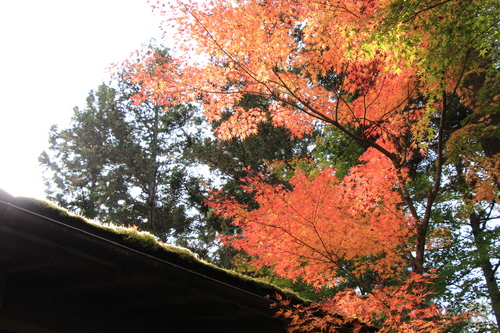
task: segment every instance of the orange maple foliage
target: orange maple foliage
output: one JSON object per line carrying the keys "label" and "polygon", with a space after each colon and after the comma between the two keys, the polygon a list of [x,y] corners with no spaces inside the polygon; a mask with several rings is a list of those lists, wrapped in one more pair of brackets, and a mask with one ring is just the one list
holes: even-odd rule
{"label": "orange maple foliage", "polygon": [[[351,289],[340,292],[334,297],[324,300],[320,303],[313,303],[307,307],[290,306],[290,302],[277,296],[282,305],[278,312],[278,314],[290,320],[288,332],[314,332],[318,330],[322,332],[331,332],[342,331],[349,327],[355,332],[362,332],[371,324],[384,322],[383,327],[376,332],[404,332],[408,333],[427,332],[441,332],[450,324],[466,317],[466,315],[458,316],[449,316],[441,309],[437,309],[435,305],[426,305],[426,300],[430,293],[426,288],[422,286],[422,282],[428,282],[436,276],[430,275],[423,276],[413,273],[400,287],[394,286],[386,287],[380,286],[367,295],[362,295]],[[318,314],[312,317],[310,313]]]}
{"label": "orange maple foliage", "polygon": [[[405,59],[396,59],[390,52],[364,50],[356,47],[369,36],[374,26],[367,19],[384,1],[358,1],[319,2],[313,1],[253,1],[249,2],[215,1],[196,3],[174,2],[165,13],[173,25],[170,29],[183,28],[177,36],[185,52],[180,61],[184,67],[184,75],[174,78],[168,68],[150,73],[139,70],[134,79],[143,82],[145,92],[142,96],[157,100],[166,94],[172,93],[179,99],[179,89],[183,89],[182,98],[186,101],[202,98],[206,115],[212,121],[220,120],[224,110],[231,109],[244,93],[261,94],[274,100],[270,115],[275,124],[289,128],[296,136],[312,130],[312,125],[319,120],[346,125],[354,125],[363,129],[365,136],[375,136],[384,131],[383,123],[390,119],[394,123],[392,116],[416,94],[418,86],[414,67],[406,66]],[[266,119],[259,108],[244,112],[235,109],[233,115],[220,128],[218,134],[223,140],[238,135],[244,138],[255,132],[255,126]],[[334,88],[320,84],[326,80],[336,81]],[[145,58],[145,65],[152,60]]]}
{"label": "orange maple foliage", "polygon": [[[357,170],[342,180],[337,178],[333,170],[324,170],[311,180],[302,172],[297,172],[290,181],[293,191],[267,184],[260,176],[248,177],[246,190],[254,195],[259,208],[248,212],[248,206],[240,204],[233,199],[218,199],[211,202],[211,206],[243,230],[242,234],[224,239],[233,246],[256,256],[254,264],[274,267],[275,272],[284,277],[294,279],[300,278],[316,287],[336,285],[339,272],[347,274],[361,285],[366,293],[371,291],[371,286],[364,285],[359,277],[368,272],[374,272],[384,280],[401,275],[403,266],[402,253],[408,249],[411,227],[414,222],[400,207],[401,198],[394,186],[397,182],[390,161],[385,157],[377,154],[367,163],[357,167]],[[378,176],[378,172],[383,172],[388,176],[382,178]]]}

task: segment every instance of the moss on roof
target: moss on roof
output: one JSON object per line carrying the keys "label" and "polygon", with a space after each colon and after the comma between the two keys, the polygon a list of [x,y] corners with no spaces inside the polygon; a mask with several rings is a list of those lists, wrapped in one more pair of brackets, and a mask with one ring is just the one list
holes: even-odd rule
{"label": "moss on roof", "polygon": [[77,215],[75,215],[62,208],[48,202],[32,198],[24,197],[15,197],[0,188],[0,200],[11,204],[54,221],[91,234],[130,248],[132,249],[192,270],[198,273],[222,279],[230,279],[232,284],[237,284],[241,288],[245,286],[258,289],[263,296],[271,295],[278,293],[297,302],[304,303],[308,302],[299,297],[296,293],[282,289],[267,282],[254,279],[236,272],[224,269],[198,259],[192,252],[187,249],[162,243],[154,236],[150,233],[139,231],[133,228],[128,228],[116,225],[105,225],[97,221],[91,221]]}

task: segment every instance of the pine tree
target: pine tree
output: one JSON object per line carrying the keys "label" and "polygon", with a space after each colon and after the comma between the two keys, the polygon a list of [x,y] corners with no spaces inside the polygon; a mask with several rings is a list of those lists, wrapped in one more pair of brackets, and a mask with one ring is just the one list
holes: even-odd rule
{"label": "pine tree", "polygon": [[46,179],[47,187],[47,197],[64,207],[90,218],[98,219],[104,222],[113,222],[137,227],[151,232],[163,238],[188,232],[191,219],[187,214],[186,183],[197,181],[189,178],[182,156],[183,150],[189,138],[184,130],[192,120],[196,110],[189,106],[178,106],[174,112],[165,113],[161,107],[147,104],[135,105],[129,98],[135,87],[121,81],[116,89],[102,83],[96,91],[90,92],[85,109],[75,108],[70,128],[62,130],[53,125],[50,134],[50,149],[41,154],[40,163],[46,167],[49,175]]}

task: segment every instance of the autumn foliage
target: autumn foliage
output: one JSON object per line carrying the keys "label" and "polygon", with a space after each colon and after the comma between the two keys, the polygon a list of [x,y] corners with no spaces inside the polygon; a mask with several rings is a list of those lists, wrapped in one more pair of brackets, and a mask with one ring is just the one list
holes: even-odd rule
{"label": "autumn foliage", "polygon": [[[326,332],[335,332],[350,327],[352,331],[364,332],[368,325],[375,325],[383,323],[384,327],[377,332],[440,332],[449,324],[461,318],[446,316],[444,310],[437,309],[435,305],[425,304],[430,292],[421,283],[432,278],[431,274],[425,278],[417,275],[413,275],[404,281],[404,286],[381,287],[364,296],[353,290],[347,290],[340,292],[333,298],[324,300],[319,304],[314,303],[308,307],[291,307],[289,301],[280,299],[283,306],[277,314],[290,319],[289,332],[313,332],[317,331]],[[311,313],[318,314],[311,317]]]}
{"label": "autumn foliage", "polygon": [[[268,120],[299,137],[319,126],[333,126],[366,148],[358,164],[344,177],[337,177],[335,170],[327,168],[312,174],[297,171],[289,181],[289,187],[269,185],[264,174],[249,174],[245,190],[255,198],[259,208],[253,210],[231,198],[214,197],[211,203],[214,210],[232,221],[242,232],[224,241],[252,256],[256,265],[272,267],[281,276],[305,281],[316,287],[337,286],[347,280],[355,284],[321,305],[324,316],[310,317],[311,309],[282,310],[281,314],[293,318],[291,330],[333,329],[339,313],[346,321],[356,320],[369,325],[375,325],[387,332],[438,332],[455,319],[428,303],[429,291],[426,287],[435,275],[425,264],[427,246],[440,231],[430,226],[433,210],[441,190],[445,163],[456,160],[477,190],[475,200],[495,200],[498,189],[498,156],[477,154],[484,133],[472,134],[486,124],[497,126],[489,112],[498,95],[491,87],[478,94],[486,82],[495,82],[495,64],[486,57],[497,49],[491,47],[495,19],[491,19],[497,5],[492,1],[406,1],[382,0],[338,1],[294,0],[238,1],[225,0],[192,2],[178,0],[154,5],[166,17],[165,32],[174,34],[179,48],[177,56],[162,64],[155,53],[144,56],[141,62],[128,62],[129,80],[142,85],[142,92],[135,97],[138,103],[149,99],[168,108],[174,102],[200,102],[209,121],[222,122],[215,135],[224,140],[238,136],[244,139],[258,130],[258,124]],[[450,101],[451,96],[478,115],[475,121],[453,133],[447,119],[455,113]],[[425,157],[432,161],[432,174],[427,177],[423,194],[413,192],[411,173],[417,171],[415,165]],[[259,95],[268,101],[266,107],[245,108],[237,104],[246,94]],[[471,142],[472,137],[479,143],[469,151],[454,149],[457,142]]]}
{"label": "autumn foliage", "polygon": [[[389,279],[402,273],[403,261],[401,254],[410,247],[409,232],[414,221],[404,213],[399,205],[401,197],[393,187],[395,181],[389,161],[383,157],[374,157],[372,161],[359,167],[359,174],[353,174],[343,180],[336,178],[334,170],[323,170],[311,180],[302,172],[297,172],[290,181],[293,190],[268,184],[258,176],[248,178],[246,190],[254,195],[260,209],[248,211],[248,207],[228,198],[211,201],[211,205],[232,222],[243,230],[241,234],[225,239],[234,246],[256,256],[254,263],[258,265],[272,266],[277,274],[292,279],[300,278],[314,286],[334,285],[346,275],[358,281],[366,292],[371,292],[371,286],[364,286],[359,277],[370,271],[384,279]],[[370,168],[375,168],[379,171],[385,171],[389,177],[380,179],[370,172]]]}

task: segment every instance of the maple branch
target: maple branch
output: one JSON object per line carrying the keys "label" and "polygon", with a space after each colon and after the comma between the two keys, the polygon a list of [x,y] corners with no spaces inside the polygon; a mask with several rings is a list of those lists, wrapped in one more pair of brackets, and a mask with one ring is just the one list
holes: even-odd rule
{"label": "maple branch", "polygon": [[429,10],[433,9],[446,3],[452,1],[450,0],[445,0],[441,2],[433,5],[431,6],[425,7],[411,15],[408,19],[404,20],[403,23],[408,23],[408,22],[413,20],[422,13]]}
{"label": "maple branch", "polygon": [[[297,214],[297,218],[292,217],[292,219],[297,221],[299,224],[301,221],[297,219],[300,218],[309,223],[317,236],[325,252],[322,252],[314,246],[309,244],[297,236],[280,225],[260,223],[255,221],[252,223],[258,223],[268,227],[276,228],[280,230],[297,242],[297,243],[306,247],[314,253],[316,253],[325,258],[327,262],[331,263],[350,277],[367,293],[373,294],[373,290],[367,285],[357,276],[353,274],[350,270],[346,268],[348,265],[344,259],[329,250],[321,234],[313,221],[309,219],[300,212],[293,206],[289,205],[286,199],[280,195],[279,198],[281,200]],[[282,251],[287,252],[291,254],[296,255],[293,251],[287,251],[283,248]],[[310,256],[309,259],[316,261],[319,258]],[[319,201],[316,206],[315,211],[319,208]]]}
{"label": "maple branch", "polygon": [[358,18],[360,17],[348,9],[346,5],[342,3],[342,5],[341,6],[337,6],[337,8],[342,8],[346,12],[352,15],[356,18]]}
{"label": "maple branch", "polygon": [[228,53],[225,49],[217,40],[208,29],[205,24],[203,24],[200,20],[184,2],[180,0],[178,0],[186,10],[195,20],[203,29],[209,38],[216,46],[225,55],[235,64],[245,72],[250,78],[259,83],[265,86],[269,89],[265,83],[257,79],[254,74],[249,68],[245,66],[239,61],[235,59],[232,55]]}
{"label": "maple branch", "polygon": [[[276,225],[272,225],[261,223],[259,224],[266,225],[264,226],[275,228],[280,230],[289,236],[299,244],[304,246],[310,249],[313,253],[317,253],[322,257],[326,259],[324,262],[331,263],[350,277],[362,288],[367,292],[371,294],[371,289],[362,282],[357,276],[353,275],[351,271],[346,268],[347,264],[344,259],[334,253],[330,252],[324,245],[325,253],[321,252],[314,246],[310,245],[301,239],[296,236],[285,228]],[[302,257],[304,257],[314,261],[323,261],[318,258],[313,256],[306,256],[302,254]],[[292,251],[288,251],[280,247],[281,251],[291,254],[295,256],[298,254]],[[314,227],[315,232],[318,231]],[[253,221],[253,223],[259,223],[257,222]],[[320,237],[318,232],[317,235]]]}
{"label": "maple branch", "polygon": [[386,149],[376,143],[369,140],[356,135],[354,133],[343,126],[337,121],[319,111],[304,100],[293,91],[282,79],[278,73],[273,70],[275,74],[280,80],[282,85],[296,100],[307,108],[311,112],[308,112],[303,108],[297,105],[294,105],[308,114],[320,120],[322,120],[334,126],[353,139],[358,142],[368,146],[374,148],[379,151],[391,160],[394,164],[399,165],[400,163],[398,158],[396,154],[390,152]]}
{"label": "maple branch", "polygon": [[[348,265],[347,264],[340,256],[334,254],[329,251],[328,250],[324,241],[321,235],[317,229],[315,224],[313,227],[315,233],[319,239],[323,247],[330,258],[330,259],[340,270],[344,272],[356,282],[360,288],[361,288],[367,293],[372,294],[373,292],[372,288],[371,288],[363,282],[360,278],[355,275],[349,270],[343,267]],[[331,256],[336,255],[338,261],[339,261],[343,264],[339,265]]]}

